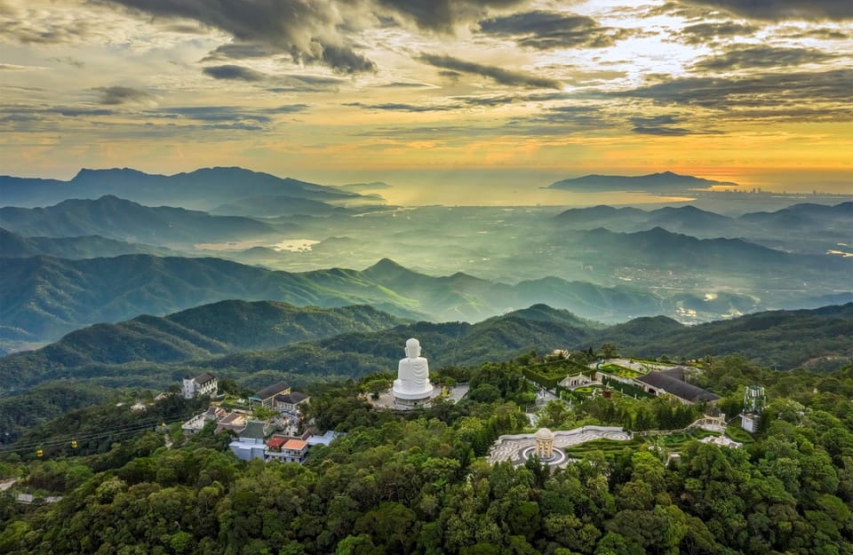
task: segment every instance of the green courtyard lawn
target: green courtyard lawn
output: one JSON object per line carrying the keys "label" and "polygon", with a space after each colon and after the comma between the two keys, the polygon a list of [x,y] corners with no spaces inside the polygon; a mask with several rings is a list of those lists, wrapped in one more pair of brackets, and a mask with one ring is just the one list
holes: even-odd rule
{"label": "green courtyard lawn", "polygon": [[599,366],[598,371],[608,374],[611,374],[622,378],[635,379],[645,374],[639,371],[611,363],[610,363]]}
{"label": "green courtyard lawn", "polygon": [[733,440],[743,444],[750,444],[754,442],[753,437],[736,422],[733,422],[727,425],[725,435]]}
{"label": "green courtyard lawn", "polygon": [[622,441],[618,440],[600,439],[595,440],[575,446],[563,449],[564,452],[571,458],[583,459],[596,452],[600,452],[607,456],[612,456],[620,452],[627,447],[634,449],[638,448],[642,444],[642,440],[636,438],[629,440]]}

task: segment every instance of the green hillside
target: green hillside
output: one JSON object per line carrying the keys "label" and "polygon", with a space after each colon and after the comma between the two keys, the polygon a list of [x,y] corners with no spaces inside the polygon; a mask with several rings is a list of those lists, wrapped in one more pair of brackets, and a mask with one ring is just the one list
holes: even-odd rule
{"label": "green hillside", "polygon": [[814,310],[774,311],[753,314],[730,320],[713,322],[696,326],[684,326],[665,318],[644,319],[614,326],[599,333],[594,341],[581,345],[587,347],[606,342],[616,344],[624,355],[635,355],[647,358],[654,358],[665,354],[671,357],[701,358],[707,356],[720,356],[739,354],[758,363],[784,370],[800,366],[827,367],[837,368],[853,361],[853,302],[842,306],[826,307]]}
{"label": "green hillside", "polygon": [[68,200],[54,206],[33,209],[10,207],[0,208],[0,226],[22,235],[56,237],[75,237],[96,235],[115,240],[148,243],[158,245],[202,243],[256,237],[275,233],[277,229],[253,219],[233,216],[212,216],[207,213],[165,206],[150,207],[112,196],[105,196],[95,200]]}
{"label": "green hillside", "polygon": [[[312,379],[346,378],[394,370],[409,336],[419,338],[433,369],[449,366],[476,366],[484,362],[510,359],[533,350],[543,354],[558,349],[597,351],[605,342],[615,345],[622,355],[655,358],[666,354],[670,359],[714,357],[738,354],[758,364],[785,370],[801,366],[813,368],[836,368],[853,359],[853,304],[808,311],[778,311],[696,326],[684,326],[664,317],[640,319],[606,329],[542,305],[475,324],[422,322],[401,325],[398,319],[364,307],[326,311],[288,307],[269,303],[222,303],[161,318],[144,317],[115,326],[92,326],[36,352],[13,355],[0,359],[0,382],[13,389],[58,379],[83,379],[113,387],[165,387],[184,374],[208,371],[254,383],[277,377]],[[204,314],[216,314],[202,322]],[[278,348],[271,346],[299,342]]]}
{"label": "green hillside", "polygon": [[163,247],[123,242],[95,235],[91,236],[69,237],[56,238],[52,237],[31,237],[19,235],[0,228],[0,258],[18,258],[44,255],[68,259],[77,259],[118,256],[128,254],[147,254],[164,256],[178,254],[174,251]]}
{"label": "green hillside", "polygon": [[179,312],[166,317],[143,316],[118,324],[98,324],[70,333],[57,342],[37,351],[13,355],[0,362],[18,370],[7,373],[6,387],[35,379],[43,371],[57,372],[61,369],[100,365],[118,365],[133,362],[168,363],[211,357],[239,351],[271,349],[302,341],[316,340],[347,333],[376,331],[400,325],[406,321],[365,305],[326,309],[315,307],[301,307],[275,302],[225,301]]}
{"label": "green hillside", "polygon": [[143,314],[162,315],[204,304],[230,299],[281,301],[296,305],[337,306],[367,304],[402,317],[443,321],[478,321],[537,303],[546,303],[594,320],[622,320],[635,316],[659,313],[664,302],[653,295],[631,287],[605,287],[550,278],[541,282],[523,282],[513,286],[460,274],[444,277],[433,277],[411,271],[387,260],[363,271],[336,269],[299,273],[273,271],[212,258],[155,257],[139,255],[73,261],[48,257],[5,260],[0,284],[0,339],[32,341],[52,341],[73,330],[97,323],[123,321]]}
{"label": "green hillside", "polygon": [[192,307],[228,299],[273,300],[299,305],[314,305],[328,307],[358,304],[371,304],[395,309],[397,315],[415,316],[416,301],[402,298],[384,288],[360,278],[357,272],[335,270],[298,274],[271,271],[217,259],[163,258],[140,255],[73,261],[44,257],[4,260],[4,271],[0,276],[0,337],[19,338],[23,335],[38,340],[53,340],[73,330],[99,322],[117,322],[143,314],[163,315]]}

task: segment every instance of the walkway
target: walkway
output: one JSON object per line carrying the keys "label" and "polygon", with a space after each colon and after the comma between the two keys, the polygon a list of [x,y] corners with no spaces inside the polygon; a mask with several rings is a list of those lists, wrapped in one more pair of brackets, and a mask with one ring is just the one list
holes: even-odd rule
{"label": "walkway", "polygon": [[[631,439],[631,434],[620,427],[587,426],[567,431],[554,431],[554,447],[562,449],[576,446],[593,440],[604,439],[619,441],[626,441]],[[490,464],[503,461],[510,461],[515,465],[521,465],[525,462],[521,453],[527,448],[535,445],[534,434],[522,434],[518,435],[502,435],[491,448],[487,458]]]}

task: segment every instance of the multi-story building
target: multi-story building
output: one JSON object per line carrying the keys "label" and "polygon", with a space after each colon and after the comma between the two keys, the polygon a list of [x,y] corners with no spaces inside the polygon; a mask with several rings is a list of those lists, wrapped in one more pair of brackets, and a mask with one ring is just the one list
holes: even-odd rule
{"label": "multi-story building", "polygon": [[190,399],[196,395],[203,396],[212,396],[216,394],[218,387],[218,382],[216,377],[209,373],[204,373],[192,378],[185,378],[183,381],[182,394],[185,399]]}

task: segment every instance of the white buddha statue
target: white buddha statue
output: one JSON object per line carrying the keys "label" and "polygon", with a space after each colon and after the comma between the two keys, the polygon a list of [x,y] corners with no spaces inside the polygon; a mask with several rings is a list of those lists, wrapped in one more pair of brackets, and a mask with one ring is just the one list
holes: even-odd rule
{"label": "white buddha statue", "polygon": [[398,367],[398,376],[393,385],[393,393],[398,399],[409,400],[425,399],[431,395],[433,388],[429,379],[428,360],[420,356],[421,351],[420,342],[413,338],[407,341],[405,350],[407,357],[400,360]]}

